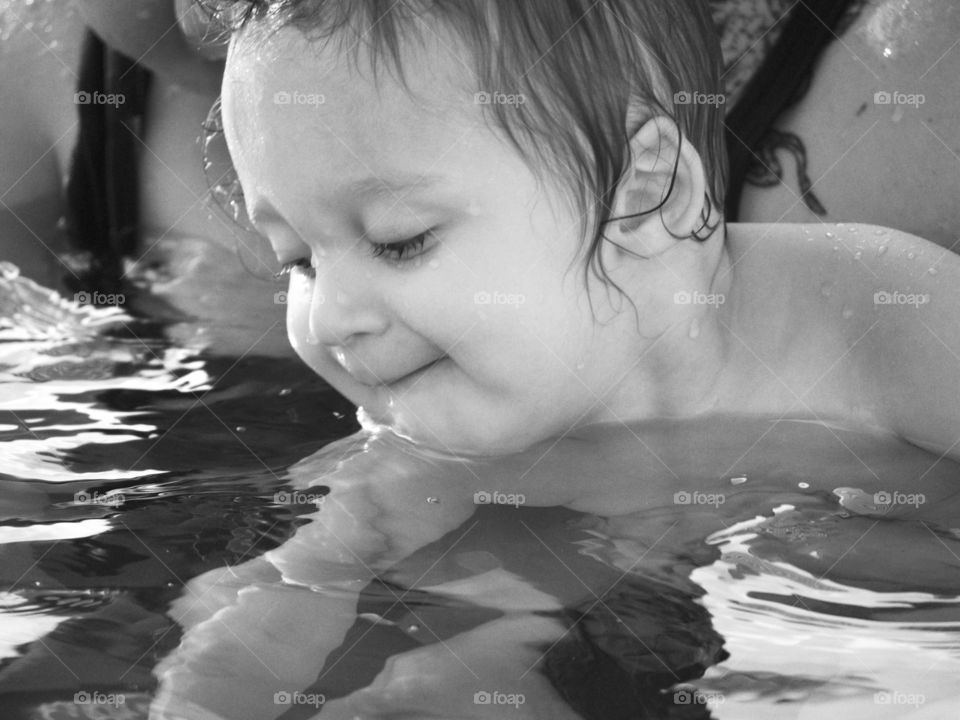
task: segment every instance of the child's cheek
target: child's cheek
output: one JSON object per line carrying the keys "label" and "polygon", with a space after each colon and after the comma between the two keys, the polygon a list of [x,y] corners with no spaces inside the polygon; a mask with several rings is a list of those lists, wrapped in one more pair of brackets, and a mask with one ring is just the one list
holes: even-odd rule
{"label": "child's cheek", "polygon": [[294,350],[308,366],[322,375],[324,370],[324,351],[311,330],[311,315],[322,310],[323,298],[315,297],[314,282],[304,272],[294,271],[291,275],[288,289],[277,293],[276,298],[277,302],[285,302],[288,338]]}

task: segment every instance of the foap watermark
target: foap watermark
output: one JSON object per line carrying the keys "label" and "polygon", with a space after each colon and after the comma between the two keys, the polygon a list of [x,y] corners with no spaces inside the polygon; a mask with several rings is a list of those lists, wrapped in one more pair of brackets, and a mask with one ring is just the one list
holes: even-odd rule
{"label": "foap watermark", "polygon": [[125,501],[125,497],[122,493],[116,492],[99,493],[85,490],[81,490],[74,494],[74,503],[81,505],[92,505],[114,507],[120,507]]}
{"label": "foap watermark", "polygon": [[74,294],[74,301],[79,304],[83,305],[106,306],[120,306],[125,304],[126,300],[124,293],[104,293],[97,291],[81,291]]}
{"label": "foap watermark", "polygon": [[482,490],[474,493],[474,503],[478,505],[512,505],[515,507],[525,504],[525,495],[521,493],[506,493],[498,491],[490,491]]}
{"label": "foap watermark", "polygon": [[474,692],[473,701],[475,705],[499,705],[497,706],[510,705],[517,709],[521,705],[525,704],[525,695],[521,693],[506,693],[498,691],[481,691]]}
{"label": "foap watermark", "polygon": [[705,293],[698,291],[679,291],[674,294],[674,303],[680,305],[709,305],[718,306],[724,304],[725,300],[725,295],[720,293]]}
{"label": "foap watermark", "polygon": [[677,105],[711,105],[719,107],[725,105],[726,101],[726,96],[721,93],[705,93],[698,91],[692,91],[682,90],[674,93],[674,103]]}
{"label": "foap watermark", "polygon": [[918,93],[906,93],[898,91],[891,91],[881,90],[874,93],[874,105],[908,105],[916,108],[925,103],[925,95]]}
{"label": "foap watermark", "polygon": [[916,708],[925,703],[925,695],[918,693],[907,693],[899,691],[883,691],[874,694],[874,702],[878,705],[908,705]]}
{"label": "foap watermark", "polygon": [[293,105],[319,107],[321,105],[325,104],[325,95],[318,93],[309,93],[293,90],[282,90],[274,93],[273,98],[274,105]]}
{"label": "foap watermark", "polygon": [[274,494],[274,503],[278,504],[295,505],[321,505],[325,502],[326,494],[316,493],[308,493],[290,490],[292,491],[279,491]]}
{"label": "foap watermark", "polygon": [[478,305],[507,305],[517,307],[525,303],[525,297],[523,294],[498,292],[479,291],[474,294],[474,303]]}
{"label": "foap watermark", "polygon": [[525,104],[526,98],[524,94],[520,93],[505,93],[498,91],[489,92],[487,91],[481,91],[474,94],[474,103],[478,105],[500,105],[517,106]]}
{"label": "foap watermark", "polygon": [[82,690],[74,693],[74,705],[111,705],[115,708],[125,704],[125,698],[124,694],[116,693],[105,693],[97,691],[88,691]]}
{"label": "foap watermark", "polygon": [[278,691],[274,693],[274,704],[284,706],[303,705],[318,708],[322,706],[325,702],[325,695],[321,693],[306,693],[298,691]]}
{"label": "foap watermark", "polygon": [[74,103],[80,105],[113,105],[115,108],[126,103],[126,96],[122,93],[105,93],[98,91],[79,91],[74,94]]}
{"label": "foap watermark", "polygon": [[905,293],[898,291],[891,292],[887,291],[879,291],[874,293],[874,305],[910,305],[917,307],[924,305],[930,302],[930,295],[925,293]]}
{"label": "foap watermark", "polygon": [[683,490],[675,493],[673,497],[674,503],[678,505],[712,505],[715,507],[725,503],[725,495],[720,493],[708,493],[697,491],[687,491]]}
{"label": "foap watermark", "polygon": [[725,700],[724,694],[717,692],[704,692],[695,688],[677,688],[673,695],[673,702],[677,705],[717,705],[722,704]]}
{"label": "foap watermark", "polygon": [[927,499],[923,493],[905,493],[897,491],[879,491],[873,495],[873,501],[875,505],[892,507],[895,506],[908,505],[916,508],[925,503]]}

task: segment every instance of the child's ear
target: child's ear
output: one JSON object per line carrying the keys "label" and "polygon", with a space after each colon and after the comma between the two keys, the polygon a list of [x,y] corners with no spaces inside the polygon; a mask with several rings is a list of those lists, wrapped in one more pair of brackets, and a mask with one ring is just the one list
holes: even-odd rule
{"label": "child's ear", "polygon": [[609,222],[605,234],[619,246],[644,257],[650,257],[666,250],[678,240],[689,236],[702,227],[705,198],[706,177],[702,161],[697,151],[686,138],[681,139],[678,125],[668,117],[658,116],[646,121],[630,139],[631,163],[618,189],[611,218],[626,218]]}

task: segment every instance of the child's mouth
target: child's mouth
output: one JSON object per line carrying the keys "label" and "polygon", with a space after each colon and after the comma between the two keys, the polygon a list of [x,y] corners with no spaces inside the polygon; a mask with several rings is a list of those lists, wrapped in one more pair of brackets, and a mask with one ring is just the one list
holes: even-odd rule
{"label": "child's mouth", "polygon": [[441,355],[440,357],[403,376],[384,384],[385,386],[395,390],[400,388],[401,385],[409,385],[415,382],[427,372],[433,368],[446,358],[446,355]]}

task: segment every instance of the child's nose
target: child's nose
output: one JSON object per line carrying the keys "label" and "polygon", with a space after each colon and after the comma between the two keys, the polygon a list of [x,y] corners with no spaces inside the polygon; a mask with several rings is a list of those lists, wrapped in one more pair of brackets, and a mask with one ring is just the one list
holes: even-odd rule
{"label": "child's nose", "polygon": [[387,328],[386,316],[370,289],[350,278],[348,273],[332,268],[323,272],[319,271],[313,288],[308,323],[308,342],[328,347],[345,345],[358,336],[382,334]]}

